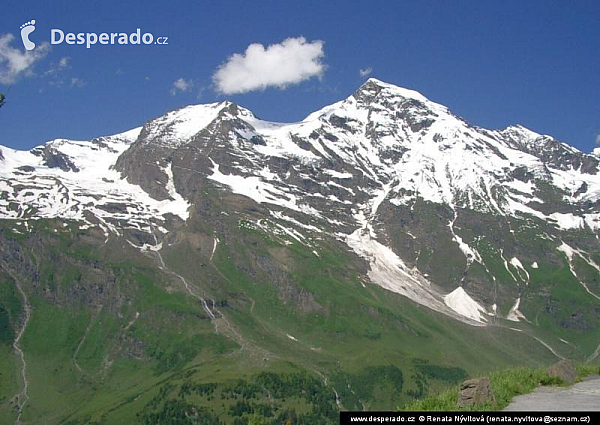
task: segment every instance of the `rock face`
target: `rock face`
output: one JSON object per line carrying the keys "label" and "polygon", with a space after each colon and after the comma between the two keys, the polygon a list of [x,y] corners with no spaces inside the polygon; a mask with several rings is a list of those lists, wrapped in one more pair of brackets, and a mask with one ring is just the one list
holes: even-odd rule
{"label": "rock face", "polygon": [[482,404],[491,403],[495,403],[495,398],[491,388],[491,386],[488,376],[483,376],[485,377],[476,378],[464,381],[461,385],[457,403],[457,407],[469,407]]}
{"label": "rock face", "polygon": [[568,359],[564,359],[547,368],[547,372],[550,377],[555,377],[560,379],[567,384],[571,384],[575,382],[576,378],[576,371],[574,366],[572,362]]}

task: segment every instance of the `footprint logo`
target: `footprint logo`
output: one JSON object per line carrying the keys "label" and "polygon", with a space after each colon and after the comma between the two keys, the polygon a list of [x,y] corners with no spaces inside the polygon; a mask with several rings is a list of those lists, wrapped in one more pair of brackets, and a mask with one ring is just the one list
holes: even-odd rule
{"label": "footprint logo", "polygon": [[29,40],[29,36],[35,29],[35,20],[30,20],[32,21],[27,22],[20,27],[22,40],[25,49],[29,51],[35,48],[35,43]]}

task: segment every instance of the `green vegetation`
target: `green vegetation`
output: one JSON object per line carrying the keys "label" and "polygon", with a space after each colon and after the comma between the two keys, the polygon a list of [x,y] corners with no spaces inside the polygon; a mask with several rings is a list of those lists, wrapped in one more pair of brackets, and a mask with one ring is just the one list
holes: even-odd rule
{"label": "green vegetation", "polygon": [[357,374],[339,373],[332,378],[333,387],[337,389],[339,396],[343,401],[345,408],[349,410],[362,410],[364,403],[372,403],[377,401],[377,399],[392,402],[401,398],[404,382],[403,372],[396,365],[389,365],[387,366],[368,366],[363,369]]}
{"label": "green vegetation", "polygon": [[[551,363],[555,356],[532,336],[539,336],[561,354],[585,359],[594,349],[599,331],[560,328],[560,320],[569,320],[578,305],[590,306],[583,288],[572,279],[568,267],[540,262],[539,270],[530,270],[531,281],[523,295],[523,310],[533,323],[509,323],[521,333],[504,326],[474,327],[455,321],[363,280],[364,264],[353,261],[346,246],[335,241],[315,240],[303,244],[288,236],[263,230],[233,214],[197,224],[201,230],[185,228],[178,232],[176,242],[163,244],[164,269],[154,252],[141,253],[117,236],[108,239],[100,232],[50,220],[36,220],[33,234],[17,234],[4,227],[0,237],[21,254],[13,271],[21,280],[33,312],[21,344],[28,362],[29,398],[22,420],[43,419],[49,423],[218,423],[253,424],[276,423],[336,423],[339,408],[358,410],[388,410],[452,387],[467,378],[514,365],[537,367]],[[0,421],[15,421],[10,399],[20,390],[18,362],[10,344],[22,319],[22,300],[10,276],[0,273],[0,349],[5,349],[0,365]],[[441,275],[464,269],[464,258],[450,239],[444,241],[455,263],[438,267],[440,252],[428,256],[427,249],[436,247],[432,239],[430,247],[424,246],[420,262]],[[507,271],[501,262],[490,260],[499,254],[493,249],[481,249],[493,274]],[[447,212],[431,210],[430,216],[422,217],[424,228],[448,227],[437,215]],[[203,297],[215,319],[204,309],[198,297],[190,296],[179,274],[197,295]],[[490,279],[483,268],[472,267],[470,278]],[[599,320],[587,312],[582,318],[593,325]],[[220,239],[213,256],[213,233]],[[474,242],[465,230],[464,239]]]}
{"label": "green vegetation", "polygon": [[22,301],[13,280],[7,276],[3,276],[0,272],[0,345],[4,345],[11,346],[15,336],[15,329],[21,321]]}
{"label": "green vegetation", "polygon": [[244,424],[253,423],[280,423],[287,418],[294,418],[293,423],[304,424],[327,423],[337,423],[338,413],[332,392],[319,380],[305,373],[279,374],[268,372],[264,372],[230,382],[196,384],[187,378],[176,393],[174,386],[166,383],[154,398],[150,400],[139,417],[142,423],[152,424],[157,423],[175,423],[182,418],[193,418],[200,421],[191,423],[221,423],[215,419],[219,418],[225,423]]}
{"label": "green vegetation", "polygon": [[464,380],[467,378],[467,374],[464,369],[456,367],[446,367],[428,364],[427,362],[419,359],[415,359],[415,369],[425,378],[435,379],[446,382],[453,383],[459,382]]}
{"label": "green vegetation", "polygon": [[[466,410],[503,410],[516,396],[529,393],[541,385],[560,385],[563,383],[558,379],[547,375],[545,368],[533,368],[519,367],[492,372],[488,374],[496,401],[496,404],[485,404],[469,408],[459,409],[456,404],[459,392],[459,386],[430,395],[422,399],[408,402],[400,410],[413,411],[443,411]],[[600,367],[591,365],[577,365],[578,379],[593,374],[600,374]]]}

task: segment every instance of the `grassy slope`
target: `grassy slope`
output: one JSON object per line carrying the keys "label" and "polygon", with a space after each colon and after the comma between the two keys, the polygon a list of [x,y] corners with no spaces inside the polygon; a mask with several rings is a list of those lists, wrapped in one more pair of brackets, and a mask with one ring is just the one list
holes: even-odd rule
{"label": "grassy slope", "polygon": [[[49,267],[44,273],[49,287],[68,288],[85,272],[86,261],[102,260],[116,277],[117,306],[87,305],[79,301],[64,305],[37,293],[29,292],[33,313],[23,341],[28,367],[30,402],[25,406],[24,420],[124,423],[152,418],[136,416],[141,411],[156,415],[184,411],[192,405],[201,406],[231,420],[247,404],[256,409],[268,404],[271,418],[286,414],[327,415],[327,409],[317,409],[323,403],[335,408],[334,387],[344,408],[389,409],[403,404],[427,390],[448,387],[464,375],[475,376],[490,370],[520,363],[533,366],[551,363],[555,357],[529,335],[498,326],[479,328],[462,324],[373,285],[362,285],[344,246],[322,242],[318,258],[310,249],[295,242],[285,248],[270,236],[254,230],[240,229],[229,239],[238,242],[220,243],[211,262],[192,261],[194,250],[184,242],[163,249],[163,255],[169,267],[212,296],[243,341],[231,341],[226,330],[217,335],[198,301],[186,295],[177,278],[156,271],[151,260],[130,249],[110,247],[106,252],[94,252],[84,239],[69,236],[69,230],[58,236],[57,249],[80,262],[71,267]],[[311,292],[322,309],[306,312],[283,300],[267,277],[241,272],[251,269],[253,255],[285,254],[288,274],[296,285]],[[0,383],[1,417],[10,421],[14,415],[6,402],[18,389],[12,351],[5,343],[6,357],[0,363],[0,373],[10,378]],[[282,381],[275,384],[287,389],[278,397],[261,388],[251,399],[231,391],[241,379],[250,389],[262,380],[263,372],[275,373]],[[213,395],[181,391],[201,384],[216,384]],[[295,386],[298,380],[310,383],[317,398],[309,398]],[[572,349],[563,344],[562,353],[570,354]],[[119,252],[118,259],[108,251]]]}
{"label": "grassy slope", "polygon": [[[471,408],[456,408],[459,391],[458,386],[429,396],[421,400],[410,402],[403,406],[401,410],[412,411],[442,411],[465,410],[501,410],[508,406],[514,397],[529,393],[541,385],[551,385],[562,384],[554,378],[550,378],[543,368],[531,368],[521,367],[494,371],[489,374],[492,390],[496,400],[496,404],[486,404],[475,406]],[[600,374],[600,367],[591,365],[579,365],[577,369],[579,380],[587,375]]]}

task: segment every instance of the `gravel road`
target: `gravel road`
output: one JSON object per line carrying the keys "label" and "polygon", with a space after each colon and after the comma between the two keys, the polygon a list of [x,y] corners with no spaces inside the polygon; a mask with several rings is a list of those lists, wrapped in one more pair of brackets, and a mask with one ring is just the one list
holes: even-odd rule
{"label": "gravel road", "polygon": [[537,389],[532,393],[515,397],[511,403],[505,410],[510,411],[600,411],[600,376],[593,376],[587,378],[583,381],[570,387],[541,387]]}

